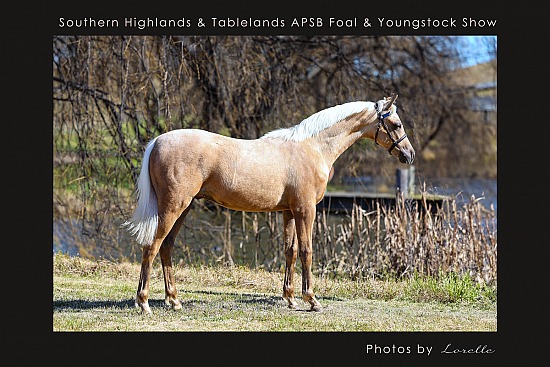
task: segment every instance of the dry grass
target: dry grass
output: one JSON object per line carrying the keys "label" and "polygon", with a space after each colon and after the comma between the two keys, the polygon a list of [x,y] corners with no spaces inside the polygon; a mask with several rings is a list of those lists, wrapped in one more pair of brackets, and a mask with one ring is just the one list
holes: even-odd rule
{"label": "dry grass", "polygon": [[[447,200],[440,207],[431,208],[425,190],[418,201],[410,201],[398,195],[395,207],[390,208],[379,205],[370,213],[357,206],[344,216],[323,211],[318,212],[314,226],[313,251],[314,272],[320,277],[381,279],[411,277],[418,274],[435,277],[457,274],[470,277],[480,284],[497,285],[497,222],[495,209],[487,209],[474,197],[460,208],[454,199]],[[217,231],[220,243],[214,262],[199,244],[196,248],[189,239],[185,244],[188,256],[185,262],[207,264],[227,262],[228,254],[232,264],[234,258],[246,265],[275,271],[282,270],[285,262],[282,239],[283,233],[281,213],[250,214],[227,211],[225,216],[235,216],[230,220],[226,219],[220,228],[203,227],[203,231]],[[193,231],[201,231],[193,226]]]}
{"label": "dry grass", "polygon": [[464,86],[472,86],[479,83],[484,83],[491,82],[496,80],[497,64],[497,60],[495,59],[488,62],[480,63],[473,65],[469,67],[457,69],[453,74],[455,81]]}
{"label": "dry grass", "polygon": [[[53,258],[53,331],[323,331],[496,331],[496,293],[459,278],[446,279],[455,287],[465,288],[458,298],[454,297],[451,288],[432,278],[420,278],[398,281],[366,279],[362,280],[315,278],[315,291],[324,307],[323,313],[304,312],[308,308],[304,302],[298,311],[289,310],[281,297],[283,273],[236,266],[175,266],[176,280],[184,310],[176,312],[164,307],[164,289],[161,270],[157,260],[151,277],[150,302],[154,316],[144,318],[134,307],[134,297],[139,276],[140,264],[120,263],[102,260],[89,260],[56,253]],[[300,279],[297,275],[296,284],[300,290]]]}
{"label": "dry grass", "polygon": [[[325,211],[318,212],[314,227],[313,250],[313,272],[321,278],[378,279],[391,279],[410,278],[416,275],[424,275],[436,278],[453,274],[470,277],[480,284],[497,285],[497,222],[495,209],[486,209],[476,197],[459,206],[454,198],[445,201],[441,207],[431,208],[425,189],[415,202],[398,197],[395,207],[377,206],[374,211],[367,212],[357,205],[349,213],[337,214]],[[283,239],[282,213],[247,213],[230,211],[222,208],[208,209],[203,203],[203,207],[194,210],[188,217],[176,241],[174,260],[179,266],[188,265],[205,266],[234,264],[248,268],[278,272],[283,271],[285,262]],[[135,241],[128,237],[105,243],[90,241],[85,237],[74,235],[74,241],[80,237],[84,240],[79,247],[81,256],[94,259],[99,257],[90,255],[93,251],[85,251],[92,245],[96,251],[115,248],[111,254],[122,262],[130,253],[132,261],[140,261],[141,249],[135,246]],[[130,250],[124,249],[125,244],[131,246]]]}
{"label": "dry grass", "polygon": [[494,210],[487,210],[473,196],[470,202],[459,208],[455,200],[448,201],[435,211],[427,204],[425,193],[422,193],[422,201],[411,203],[399,196],[395,208],[388,209],[380,206],[374,211],[367,212],[356,205],[348,218],[339,224],[331,223],[326,213],[319,213],[317,220],[314,256],[322,274],[348,274],[351,278],[362,277],[381,277],[388,276],[400,277],[421,274],[437,277],[448,273],[467,274],[480,283],[497,284],[497,239],[496,216]]}

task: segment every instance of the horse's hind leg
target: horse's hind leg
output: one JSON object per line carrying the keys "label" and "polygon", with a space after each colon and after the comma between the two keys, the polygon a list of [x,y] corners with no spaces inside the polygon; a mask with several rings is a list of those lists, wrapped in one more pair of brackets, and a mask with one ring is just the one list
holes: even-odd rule
{"label": "horse's hind leg", "polygon": [[143,313],[148,314],[152,313],[149,306],[148,302],[149,290],[150,274],[153,261],[162,243],[163,238],[154,238],[152,245],[144,245],[142,249],[142,259],[140,277],[138,288],[136,295],[136,302],[135,300],[136,307],[139,307]]}
{"label": "horse's hind leg", "polygon": [[[143,249],[140,279],[136,296],[136,306],[140,307],[143,313],[150,314],[152,313],[148,303],[149,290],[150,274],[153,261],[165,239],[169,234],[177,220],[181,217],[184,208],[187,209],[188,204],[179,209],[173,209],[168,210],[160,208],[159,213],[159,221],[156,235],[151,245],[144,245]],[[190,203],[192,198],[187,202]]]}
{"label": "horse's hind leg", "polygon": [[190,209],[190,204],[177,220],[171,230],[162,243],[159,254],[161,259],[164,278],[165,290],[165,303],[170,306],[175,310],[182,308],[181,304],[177,297],[177,292],[174,274],[172,266],[172,254],[174,242],[184,220]]}
{"label": "horse's hind leg", "polygon": [[294,275],[294,268],[297,257],[297,243],[295,227],[295,221],[291,211],[283,211],[284,229],[284,246],[286,261],[284,282],[283,285],[283,297],[288,303],[289,308],[293,309],[297,307],[297,303],[294,296],[294,283],[293,279]]}

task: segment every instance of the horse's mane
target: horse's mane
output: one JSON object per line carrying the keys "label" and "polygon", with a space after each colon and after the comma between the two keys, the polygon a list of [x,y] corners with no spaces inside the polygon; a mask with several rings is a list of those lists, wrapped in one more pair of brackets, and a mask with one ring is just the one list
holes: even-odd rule
{"label": "horse's mane", "polygon": [[325,129],[337,123],[350,115],[360,112],[369,107],[375,104],[371,102],[357,101],[334,106],[320,111],[303,120],[302,122],[294,126],[287,128],[281,128],[267,133],[260,138],[263,139],[279,139],[287,141],[292,141],[299,142],[316,135]]}

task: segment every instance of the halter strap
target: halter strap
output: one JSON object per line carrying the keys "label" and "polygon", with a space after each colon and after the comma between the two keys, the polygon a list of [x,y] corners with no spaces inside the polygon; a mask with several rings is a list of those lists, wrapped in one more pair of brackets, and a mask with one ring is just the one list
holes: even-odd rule
{"label": "halter strap", "polygon": [[380,129],[382,126],[386,133],[389,137],[392,142],[392,144],[388,150],[390,156],[392,151],[401,141],[408,137],[406,133],[397,140],[392,137],[386,124],[384,120],[391,115],[392,112],[389,110],[384,114],[380,111],[377,103],[375,103],[375,109],[377,113],[378,119],[378,123],[374,141],[377,145],[381,145],[377,141],[377,137]]}

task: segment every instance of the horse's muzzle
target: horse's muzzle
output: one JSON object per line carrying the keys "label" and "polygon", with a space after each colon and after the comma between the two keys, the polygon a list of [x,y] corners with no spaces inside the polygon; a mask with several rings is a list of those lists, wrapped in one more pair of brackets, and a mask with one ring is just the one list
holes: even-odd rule
{"label": "horse's muzzle", "polygon": [[412,164],[414,160],[415,154],[414,150],[409,150],[411,151],[400,151],[399,157],[399,161],[402,163]]}

